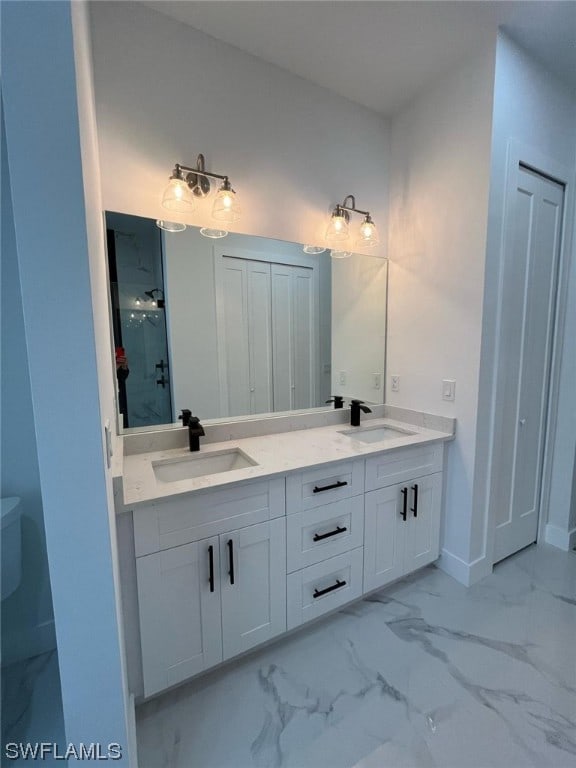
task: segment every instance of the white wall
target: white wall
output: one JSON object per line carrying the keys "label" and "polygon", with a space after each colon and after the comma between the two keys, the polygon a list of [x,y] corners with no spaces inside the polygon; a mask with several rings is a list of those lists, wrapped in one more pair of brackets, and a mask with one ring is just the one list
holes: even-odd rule
{"label": "white wall", "polygon": [[[320,256],[307,256],[297,244],[255,237],[231,234],[223,240],[214,241],[201,236],[198,229],[190,228],[184,232],[175,234],[165,233],[164,240],[165,262],[165,284],[175,415],[183,408],[189,408],[203,419],[220,418],[220,385],[218,373],[218,348],[216,318],[216,293],[214,259],[214,250],[238,250],[266,254],[271,261],[280,260],[284,263],[307,263],[321,268],[319,301],[322,307],[330,307],[330,258],[327,253]],[[330,326],[324,326],[317,371],[320,376],[325,362],[330,364]],[[329,395],[329,376],[322,389]],[[321,356],[327,353],[327,359]]]}
{"label": "white wall", "polygon": [[[296,242],[317,242],[323,240],[330,208],[350,193],[355,194],[360,207],[369,209],[383,233],[386,229],[388,163],[387,124],[380,116],[307,81],[133,2],[92,3],[92,21],[96,103],[102,176],[103,201],[105,209],[155,218],[167,218],[160,204],[160,195],[175,162],[194,165],[197,153],[204,152],[209,169],[229,173],[243,208],[243,216],[234,228],[240,232]],[[210,224],[208,200],[197,212],[181,220],[198,226]]]}
{"label": "white wall", "polygon": [[[391,151],[389,252],[390,256],[386,402],[457,418],[457,437],[448,450],[445,497],[446,510],[441,565],[463,582],[468,576],[474,471],[486,233],[490,171],[490,152],[494,65],[494,51],[493,47],[463,63],[417,99],[392,122]],[[443,378],[456,379],[456,400],[452,403],[441,400],[441,383]],[[390,391],[390,375],[400,375],[400,392]]]}
{"label": "white wall", "polygon": [[576,322],[576,258],[568,263],[574,211],[573,183],[576,164],[576,100],[561,84],[504,34],[500,33],[497,40],[489,215],[486,263],[486,279],[477,444],[476,483],[474,499],[474,523],[471,533],[471,559],[487,559],[490,566],[494,531],[489,501],[490,487],[489,465],[495,390],[494,372],[496,363],[497,313],[508,154],[518,152],[521,160],[568,183],[565,237],[565,269],[560,276],[560,309],[566,309],[556,341],[560,374],[558,378],[559,404],[557,418],[553,416],[550,427],[555,433],[550,498],[550,523],[567,533],[576,523],[569,518],[576,439],[576,349],[573,332]]}
{"label": "white wall", "polygon": [[3,665],[31,657],[55,648],[56,644],[48,566],[36,441],[16,244],[14,228],[4,124],[2,117],[1,134],[1,222],[1,334],[1,373],[0,492],[1,497],[15,496],[21,498],[22,564],[22,577],[18,588],[1,603],[1,657]]}
{"label": "white wall", "polygon": [[[386,342],[386,304],[388,263],[384,260],[355,253],[351,258],[332,260],[332,393],[360,399],[370,402],[382,403],[384,399],[384,381]],[[381,377],[379,387],[375,386],[374,375]],[[345,372],[345,384],[340,383],[340,372]]]}
{"label": "white wall", "polygon": [[[2,5],[2,81],[14,218],[39,467],[59,659],[66,738],[73,742],[122,743],[125,757],[117,764],[128,765],[127,713],[123,680],[110,519],[111,510],[103,447],[102,416],[108,405],[100,405],[96,339],[93,316],[89,251],[94,231],[87,231],[70,2],[21,2]],[[30,205],[30,181],[34,178],[34,199],[43,205]],[[98,201],[91,200],[92,211],[98,210]]]}

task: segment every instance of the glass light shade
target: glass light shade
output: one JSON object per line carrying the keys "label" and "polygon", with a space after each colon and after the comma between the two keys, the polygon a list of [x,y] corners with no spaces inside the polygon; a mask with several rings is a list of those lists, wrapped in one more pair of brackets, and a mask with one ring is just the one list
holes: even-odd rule
{"label": "glass light shade", "polygon": [[213,218],[230,223],[236,221],[240,218],[241,212],[240,208],[237,202],[235,192],[231,189],[223,187],[218,193],[214,201],[212,213]]}
{"label": "glass light shade", "polygon": [[347,239],[349,235],[348,226],[348,222],[345,216],[333,214],[330,220],[325,236],[328,243],[338,243]]}
{"label": "glass light shade", "polygon": [[331,254],[330,254],[333,259],[343,259],[348,258],[352,256],[352,252],[343,250],[331,250]]}
{"label": "glass light shade", "polygon": [[164,220],[156,220],[156,225],[161,229],[168,232],[180,232],[186,230],[186,225],[181,223],[168,221]]}
{"label": "glass light shade", "polygon": [[359,248],[369,248],[377,246],[379,243],[378,233],[375,225],[369,217],[367,217],[360,226],[359,235],[356,244]]}
{"label": "glass light shade", "polygon": [[200,234],[205,237],[213,239],[220,239],[228,235],[228,231],[223,229],[209,228],[204,227],[200,229]]}
{"label": "glass light shade", "polygon": [[162,199],[162,206],[167,209],[181,213],[190,213],[196,208],[192,194],[187,184],[183,179],[171,178],[169,183],[164,191]]}
{"label": "glass light shade", "polygon": [[327,250],[324,246],[308,245],[304,245],[303,250],[306,254],[313,255],[317,255],[322,253]]}

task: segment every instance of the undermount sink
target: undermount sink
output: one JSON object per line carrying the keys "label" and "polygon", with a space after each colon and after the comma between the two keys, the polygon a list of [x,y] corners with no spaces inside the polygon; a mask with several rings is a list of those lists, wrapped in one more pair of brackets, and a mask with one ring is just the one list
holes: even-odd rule
{"label": "undermount sink", "polygon": [[370,444],[412,435],[417,434],[413,431],[387,426],[364,427],[366,428],[359,427],[339,432],[352,439]]}
{"label": "undermount sink", "polygon": [[164,482],[172,482],[192,479],[207,475],[217,474],[234,470],[242,469],[258,465],[255,461],[237,447],[230,450],[216,451],[204,454],[198,453],[189,456],[152,462],[153,470],[157,480]]}

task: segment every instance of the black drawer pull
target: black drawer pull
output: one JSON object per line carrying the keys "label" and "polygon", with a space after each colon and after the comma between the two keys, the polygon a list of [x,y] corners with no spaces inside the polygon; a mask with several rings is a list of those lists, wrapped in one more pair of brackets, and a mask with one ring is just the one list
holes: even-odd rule
{"label": "black drawer pull", "polygon": [[348,485],[348,481],[338,481],[335,483],[327,486],[321,487],[315,486],[312,493],[317,493],[343,487]]}
{"label": "black drawer pull", "polygon": [[411,509],[415,518],[417,517],[418,509],[418,484],[416,484],[412,486],[412,488],[414,501],[414,505]]}
{"label": "black drawer pull", "polygon": [[401,514],[403,521],[407,521],[407,499],[408,489],[405,487],[401,489],[401,493],[403,497],[403,506]]}
{"label": "black drawer pull", "polygon": [[230,584],[234,585],[235,581],[234,564],[233,540],[228,540],[227,545],[229,552],[229,574]]}
{"label": "black drawer pull", "polygon": [[313,594],[313,598],[315,599],[342,587],[346,586],[347,582],[346,581],[337,579],[337,583],[333,585],[322,590],[315,589]]}
{"label": "black drawer pull", "polygon": [[313,539],[314,543],[325,539],[342,533],[348,531],[347,527],[343,527],[337,526],[336,530],[334,530],[324,534],[317,534],[319,533],[314,534]]}
{"label": "black drawer pull", "polygon": [[213,593],[215,588],[214,579],[214,550],[213,545],[209,545],[208,549],[209,559],[209,580],[210,592]]}

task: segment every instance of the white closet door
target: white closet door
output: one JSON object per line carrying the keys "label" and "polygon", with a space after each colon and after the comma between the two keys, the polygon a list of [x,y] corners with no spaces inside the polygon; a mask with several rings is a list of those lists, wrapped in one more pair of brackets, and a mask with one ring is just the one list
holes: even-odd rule
{"label": "white closet door", "polygon": [[555,289],[562,220],[563,187],[529,170],[518,167],[514,204],[508,214],[507,226],[509,234],[505,255],[500,357],[499,364],[502,397],[497,423],[500,434],[496,442],[494,501],[497,512],[495,547],[495,562],[534,542],[537,536],[545,425]]}
{"label": "white closet door", "polygon": [[274,406],[274,411],[284,411],[293,409],[294,376],[293,353],[293,319],[292,282],[292,268],[286,265],[272,264],[272,306],[273,328],[273,354],[274,374],[273,378]]}
{"label": "white closet door", "polygon": [[293,267],[292,272],[293,330],[294,369],[293,380],[294,391],[293,408],[298,409],[310,408],[316,405],[315,382],[315,334],[313,269]]}
{"label": "white closet door", "polygon": [[223,296],[225,364],[226,370],[226,397],[227,415],[233,416],[269,412],[273,410],[272,393],[271,304],[270,267],[269,263],[223,257]]}
{"label": "white closet door", "polygon": [[248,320],[248,298],[246,262],[244,260],[225,257],[222,260],[222,292],[223,296],[225,379],[226,395],[223,405],[224,415],[233,416],[251,414],[250,371]]}
{"label": "white closet door", "polygon": [[270,264],[265,262],[247,261],[248,309],[248,343],[250,362],[250,414],[273,412],[272,371],[271,289]]}

